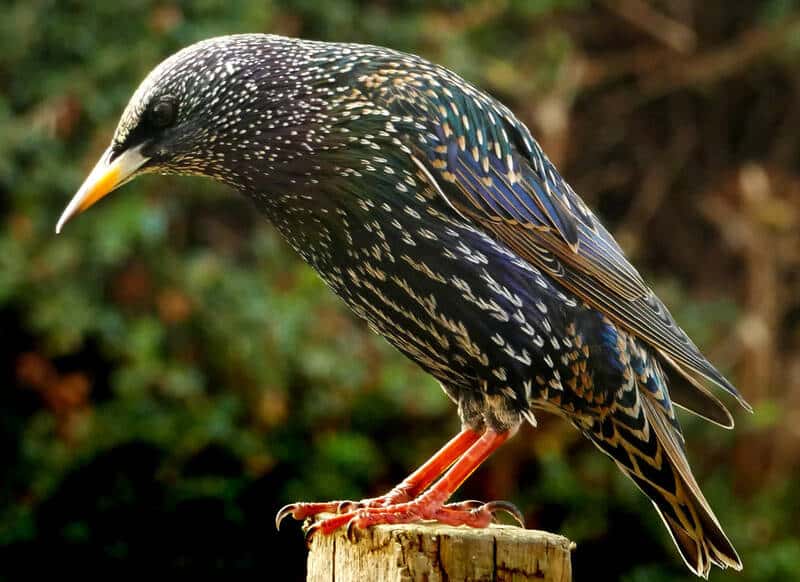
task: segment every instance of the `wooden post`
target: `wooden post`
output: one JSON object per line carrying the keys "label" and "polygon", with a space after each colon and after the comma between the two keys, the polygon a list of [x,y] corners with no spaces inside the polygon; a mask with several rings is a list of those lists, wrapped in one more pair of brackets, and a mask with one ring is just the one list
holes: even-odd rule
{"label": "wooden post", "polygon": [[329,536],[319,535],[313,536],[308,558],[307,582],[486,582],[571,582],[570,552],[576,545],[560,535],[508,526],[494,525],[486,529],[447,526],[434,523],[419,523],[398,525],[382,525],[356,531],[356,542],[348,541],[343,529]]}

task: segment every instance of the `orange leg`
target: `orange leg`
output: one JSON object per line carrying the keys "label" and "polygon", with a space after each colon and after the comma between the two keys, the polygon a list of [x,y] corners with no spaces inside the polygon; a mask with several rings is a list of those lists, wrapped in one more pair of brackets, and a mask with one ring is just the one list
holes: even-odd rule
{"label": "orange leg", "polygon": [[411,500],[417,497],[432,483],[439,477],[460,457],[466,453],[473,444],[481,438],[480,434],[470,429],[464,429],[420,467],[398,485],[383,498],[383,505],[393,504]]}
{"label": "orange leg", "polygon": [[276,527],[279,527],[282,520],[290,514],[297,521],[323,513],[341,513],[359,508],[388,506],[412,500],[418,496],[441,475],[480,438],[480,434],[470,429],[464,429],[453,438],[427,461],[388,493],[377,498],[363,500],[359,502],[345,501],[340,501],[317,503],[309,503],[301,502],[288,505],[282,508],[276,516]]}
{"label": "orange leg", "polygon": [[313,525],[307,533],[307,537],[318,531],[328,534],[344,525],[348,525],[348,533],[353,527],[362,528],[377,524],[394,523],[406,523],[428,519],[454,525],[468,525],[474,527],[486,527],[491,523],[495,511],[502,510],[510,513],[521,521],[518,510],[511,505],[504,502],[493,502],[482,504],[475,502],[468,502],[446,505],[445,503],[455,491],[480,465],[494,451],[511,435],[507,432],[499,433],[488,429],[482,436],[473,443],[442,477],[439,481],[415,499],[386,506],[372,506],[358,509],[326,519]]}

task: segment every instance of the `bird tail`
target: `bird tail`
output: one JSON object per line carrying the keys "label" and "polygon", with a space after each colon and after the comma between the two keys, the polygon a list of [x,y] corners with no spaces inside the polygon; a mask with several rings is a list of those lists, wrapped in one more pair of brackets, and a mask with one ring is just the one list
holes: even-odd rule
{"label": "bird tail", "polygon": [[651,500],[671,535],[686,564],[696,575],[707,578],[712,564],[725,568],[742,569],[742,563],[734,547],[728,539],[693,476],[685,454],[681,434],[666,417],[659,403],[643,390],[639,397],[638,421],[635,428],[631,427],[630,409],[624,413],[627,420],[624,424],[612,421],[613,429],[607,427],[600,433],[589,436],[601,450],[612,457],[620,468]]}

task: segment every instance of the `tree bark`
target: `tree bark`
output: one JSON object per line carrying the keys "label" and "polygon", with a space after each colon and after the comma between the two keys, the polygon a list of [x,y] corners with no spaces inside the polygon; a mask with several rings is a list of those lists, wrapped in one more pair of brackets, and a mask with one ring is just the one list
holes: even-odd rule
{"label": "tree bark", "polygon": [[313,536],[308,558],[307,582],[476,582],[480,581],[503,582],[571,582],[570,552],[576,545],[560,535],[508,526],[494,525],[486,529],[446,526],[434,523],[418,523],[398,525],[382,525],[355,532],[355,543],[347,539],[343,529],[329,536],[319,535]]}

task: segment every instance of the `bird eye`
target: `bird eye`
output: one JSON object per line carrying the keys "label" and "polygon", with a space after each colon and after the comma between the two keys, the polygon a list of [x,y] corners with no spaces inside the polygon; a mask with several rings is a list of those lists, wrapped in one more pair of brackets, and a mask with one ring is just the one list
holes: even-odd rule
{"label": "bird eye", "polygon": [[151,123],[154,127],[161,128],[167,127],[174,122],[176,114],[176,106],[174,98],[167,96],[158,100],[152,108],[149,115]]}

